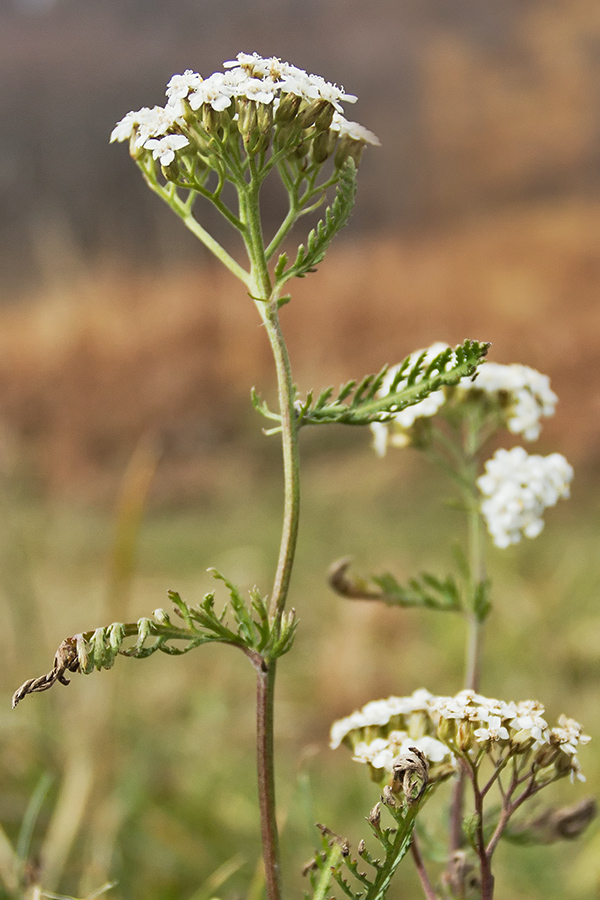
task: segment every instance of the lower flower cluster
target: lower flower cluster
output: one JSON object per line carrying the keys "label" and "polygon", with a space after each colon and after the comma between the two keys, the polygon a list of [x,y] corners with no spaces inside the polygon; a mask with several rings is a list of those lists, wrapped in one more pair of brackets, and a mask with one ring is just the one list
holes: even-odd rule
{"label": "lower flower cluster", "polygon": [[453,696],[436,696],[424,689],[419,689],[410,696],[374,701],[332,725],[330,746],[334,749],[343,744],[352,750],[354,761],[368,764],[374,780],[379,783],[387,781],[396,757],[415,747],[423,753],[429,764],[429,782],[440,781],[458,770],[458,757],[465,757],[477,766],[489,754],[497,765],[502,758],[527,756],[532,773],[540,784],[566,775],[585,781],[576,753],[579,746],[591,740],[576,720],[561,715],[556,726],[551,728],[544,716],[544,707],[537,701],[507,702],[487,697],[466,689]]}

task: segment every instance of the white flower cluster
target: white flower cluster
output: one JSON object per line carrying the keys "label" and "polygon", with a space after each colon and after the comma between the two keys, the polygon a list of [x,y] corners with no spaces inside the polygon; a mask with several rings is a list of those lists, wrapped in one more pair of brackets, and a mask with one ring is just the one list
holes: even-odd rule
{"label": "white flower cluster", "polygon": [[421,751],[429,762],[429,781],[435,781],[447,777],[455,771],[455,760],[452,750],[436,739],[432,732],[429,710],[433,696],[426,689],[419,689],[408,697],[390,697],[386,700],[373,701],[349,716],[334,723],[331,729],[331,746],[333,750],[343,743],[352,749],[354,761],[368,764],[378,781],[385,779],[392,770],[394,759],[415,747]]}
{"label": "white flower cluster", "polygon": [[[403,447],[411,443],[411,430],[417,419],[434,416],[444,404],[451,402],[454,406],[483,395],[493,403],[509,431],[522,435],[527,440],[538,439],[541,428],[540,418],[553,416],[558,397],[551,389],[549,377],[536,370],[520,364],[507,365],[485,362],[479,369],[476,379],[463,378],[457,387],[436,391],[424,400],[403,410],[389,423],[375,423],[371,426],[374,436],[374,447],[379,456],[384,455],[388,446]],[[415,360],[424,352],[426,364],[449,346],[438,341],[425,350],[412,353],[411,360]],[[390,370],[379,395],[385,396],[397,368]]]}
{"label": "white flower cluster", "polygon": [[569,498],[573,469],[562,454],[554,453],[548,456],[530,455],[521,447],[515,447],[510,450],[499,449],[485,465],[485,473],[477,479],[477,485],[482,495],[481,510],[489,532],[496,546],[503,548],[520,541],[522,536],[533,538],[540,534],[544,526],[542,516],[545,509],[556,504],[560,498]]}
{"label": "white flower cluster", "polygon": [[578,722],[561,714],[556,727],[550,727],[544,716],[544,707],[537,701],[506,702],[465,689],[454,696],[434,696],[423,688],[406,697],[391,697],[386,700],[373,701],[351,715],[334,723],[331,729],[331,747],[335,749],[343,743],[353,751],[353,760],[370,765],[379,781],[393,770],[394,758],[414,747],[421,750],[430,763],[430,781],[441,780],[456,770],[456,753],[468,753],[474,761],[482,750],[506,756],[512,754],[529,754],[533,773],[544,771],[543,781],[568,774],[574,779],[585,780],[576,754],[578,747],[590,741]]}
{"label": "white flower cluster", "polygon": [[[200,74],[190,70],[174,75],[168,83],[166,93],[168,99],[165,107],[144,108],[130,112],[116,125],[111,134],[111,142],[130,140],[133,151],[150,150],[163,166],[171,165],[177,151],[182,149],[190,143],[186,127],[186,110],[200,113],[204,108],[220,114],[230,109],[233,118],[237,118],[236,101],[251,101],[271,107],[274,114],[282,107],[281,117],[306,114],[308,107],[316,113],[329,105],[333,113],[331,131],[363,146],[367,144],[379,145],[377,137],[363,127],[344,118],[342,103],[354,103],[357,98],[319,76],[310,74],[275,57],[263,58],[257,54],[239,53],[236,60],[224,62],[225,72],[217,72],[205,79]],[[285,99],[287,111],[284,116],[282,103]]]}
{"label": "white flower cluster", "polygon": [[[388,445],[399,447],[407,446],[410,442],[410,429],[418,418],[434,416],[445,402],[446,398],[445,391],[441,389],[430,394],[423,400],[405,408],[396,414],[392,420],[385,423],[375,422],[370,425],[374,437],[373,442],[376,453],[380,456],[385,455]],[[409,358],[408,372],[422,355],[425,369],[440,353],[449,348],[447,344],[436,342],[427,349],[415,351]],[[384,397],[389,393],[390,387],[398,370],[397,366],[389,369],[378,396]],[[403,378],[395,389],[400,390],[408,385],[408,378]],[[452,356],[447,367],[450,368],[456,362]],[[422,375],[416,381],[422,380]]]}
{"label": "white flower cluster", "polygon": [[482,365],[475,380],[463,379],[459,387],[460,392],[471,393],[482,391],[489,395],[505,396],[507,400],[506,405],[506,425],[509,431],[516,434],[522,434],[526,440],[537,440],[541,429],[540,418],[553,416],[558,397],[551,389],[549,377],[530,367],[519,364],[504,365],[490,362]]}

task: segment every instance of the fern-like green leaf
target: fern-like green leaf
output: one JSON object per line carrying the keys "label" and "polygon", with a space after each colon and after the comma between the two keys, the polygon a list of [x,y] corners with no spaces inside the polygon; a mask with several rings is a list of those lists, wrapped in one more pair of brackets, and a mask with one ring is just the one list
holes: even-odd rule
{"label": "fern-like green leaf", "polygon": [[453,576],[442,579],[428,573],[423,573],[417,577],[409,579],[408,584],[403,586],[391,573],[373,576],[367,579],[359,577],[349,577],[348,572],[351,562],[350,558],[345,558],[333,564],[330,570],[329,579],[330,586],[339,594],[350,599],[378,601],[390,606],[416,607],[446,611],[460,611],[463,607],[463,600],[461,592]]}
{"label": "fern-like green leaf", "polygon": [[95,669],[111,669],[118,655],[143,659],[159,651],[169,655],[182,655],[197,647],[207,643],[223,643],[238,647],[246,654],[255,668],[262,670],[273,660],[287,652],[291,648],[295,634],[297,622],[293,609],[279,621],[269,616],[266,602],[256,588],[250,592],[250,602],[246,601],[236,586],[214,569],[209,571],[228,588],[234,624],[227,624],[227,606],[219,614],[215,610],[215,593],[207,593],[198,606],[190,606],[175,592],[167,592],[181,623],[172,622],[169,614],[163,609],[156,609],[151,617],[143,617],[132,623],[116,623],[65,639],[58,648],[51,671],[40,677],[27,680],[13,695],[13,708],[28,694],[47,690],[57,682],[68,684],[67,673],[89,674]]}
{"label": "fern-like green leaf", "polygon": [[275,270],[275,282],[278,289],[292,277],[303,277],[310,272],[321,262],[332,239],[347,223],[354,204],[356,192],[356,168],[353,160],[349,159],[341,170],[335,197],[331,205],[326,208],[324,217],[308,235],[306,246],[300,245],[294,262],[286,271],[284,253],[279,257]]}
{"label": "fern-like green leaf", "polygon": [[425,365],[425,352],[415,359],[413,355],[409,356],[395,369],[393,378],[384,391],[384,384],[389,368],[385,367],[377,374],[366,375],[360,382],[349,382],[341,387],[336,398],[332,400],[333,388],[327,388],[319,394],[317,401],[304,402],[298,401],[300,425],[336,423],[354,425],[367,425],[377,422],[387,422],[404,409],[423,400],[432,393],[444,387],[457,384],[462,378],[474,375],[478,365],[486,355],[489,344],[468,340],[453,349],[447,348]]}
{"label": "fern-like green leaf", "polygon": [[[398,866],[410,848],[413,830],[417,814],[433,787],[428,786],[418,801],[411,803],[401,799],[387,790],[368,818],[374,838],[380,845],[382,856],[376,859],[367,849],[364,841],[359,842],[358,859],[352,855],[348,842],[320,824],[322,848],[305,871],[310,877],[314,892],[313,899],[317,896],[316,888],[328,866],[331,873],[330,877],[346,896],[354,900],[384,900]],[[381,827],[380,818],[382,805],[386,808],[394,821],[394,827]],[[363,871],[364,864],[373,871]]]}

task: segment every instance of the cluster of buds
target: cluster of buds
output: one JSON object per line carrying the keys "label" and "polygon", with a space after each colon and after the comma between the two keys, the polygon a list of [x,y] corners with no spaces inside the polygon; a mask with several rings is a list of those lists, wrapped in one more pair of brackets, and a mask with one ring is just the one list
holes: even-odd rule
{"label": "cluster of buds", "polygon": [[429,762],[429,783],[440,781],[457,771],[460,756],[477,766],[487,757],[498,767],[500,762],[512,757],[519,758],[521,774],[527,765],[533,782],[540,786],[567,775],[574,779],[585,780],[576,754],[579,746],[587,743],[590,739],[575,720],[561,715],[556,726],[550,727],[544,716],[544,707],[537,701],[508,702],[486,697],[473,691],[465,690],[454,696],[435,696],[420,688],[410,696],[390,698],[371,702],[349,716],[333,723],[330,747],[335,748],[343,744],[352,750],[354,761],[369,764],[374,781],[381,784],[388,780],[397,757],[416,747]]}
{"label": "cluster of buds", "polygon": [[344,119],[342,103],[354,102],[356,98],[337,86],[275,57],[263,58],[257,54],[239,53],[236,60],[224,62],[224,70],[205,78],[191,70],[173,76],[167,84],[167,105],[130,112],[114,128],[110,141],[129,141],[132,157],[145,166],[152,160],[159,163],[165,178],[186,187],[202,186],[208,172],[215,171],[222,177],[239,177],[247,161],[271,147],[276,161],[283,159],[303,171],[316,171],[332,156],[339,170],[350,156],[358,164],[365,144],[379,145],[377,137],[358,124]]}
{"label": "cluster of buds", "polygon": [[[484,414],[493,417],[499,425],[529,441],[538,439],[541,428],[541,418],[553,416],[558,396],[551,390],[549,377],[534,369],[520,364],[503,365],[487,361],[479,370],[475,379],[465,378],[458,385],[445,388],[430,395],[423,401],[403,410],[390,423],[373,423],[374,446],[378,455],[384,455],[388,446],[404,446],[421,443],[423,421],[443,410],[450,416],[455,416],[465,404],[478,404]],[[425,366],[449,345],[436,343],[430,347],[411,355],[415,360],[424,354]],[[391,369],[382,388],[383,396],[392,382],[396,369]]]}

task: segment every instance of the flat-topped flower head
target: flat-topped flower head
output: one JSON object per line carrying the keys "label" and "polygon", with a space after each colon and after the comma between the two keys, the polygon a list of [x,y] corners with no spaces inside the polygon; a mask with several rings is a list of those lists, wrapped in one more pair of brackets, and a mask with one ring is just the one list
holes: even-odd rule
{"label": "flat-topped flower head", "polygon": [[368,703],[364,707],[332,725],[330,746],[335,749],[342,743],[352,750],[354,761],[369,764],[376,781],[382,782],[392,770],[394,758],[414,746],[424,753],[438,780],[446,777],[456,769],[456,756],[467,754],[473,763],[479,764],[485,755],[491,754],[493,760],[515,756],[519,757],[521,768],[529,763],[531,779],[539,777],[544,784],[568,774],[573,778],[583,779],[576,754],[579,746],[585,745],[590,739],[578,722],[561,714],[556,726],[551,728],[543,714],[545,708],[537,701],[529,700],[517,702],[490,698],[470,690],[464,690],[453,696],[434,696],[423,688],[406,697],[393,697]]}
{"label": "flat-topped flower head", "polygon": [[[242,170],[237,162],[241,148],[248,157],[263,153],[271,146],[279,158],[287,152],[291,165],[303,167],[308,158],[317,170],[331,157],[335,170],[340,170],[350,156],[357,165],[365,146],[379,144],[376,136],[356,123],[348,123],[343,117],[343,104],[355,102],[357,98],[333,83],[274,57],[263,58],[257,53],[240,53],[235,60],[225,61],[223,70],[205,78],[196,70],[188,69],[171,77],[166,88],[167,106],[128,113],[113,130],[110,141],[129,140],[132,153],[144,168],[146,177],[152,174],[144,149],[152,149],[153,157],[162,164],[163,157],[154,154],[156,144],[146,147],[147,140],[161,140],[168,137],[174,153],[171,163],[178,162],[177,151],[187,144],[169,139],[173,133],[188,138],[188,162],[184,174],[194,173],[193,153],[196,146],[201,157],[201,170],[213,169],[233,182]],[[176,166],[171,173],[163,173],[166,178],[182,182]],[[309,156],[310,147],[316,140],[318,148]],[[258,108],[258,115],[255,109],[248,110],[248,103]],[[239,127],[230,127],[235,119]]]}
{"label": "flat-topped flower head", "polygon": [[477,479],[477,485],[482,495],[481,510],[489,532],[496,546],[503,548],[520,541],[523,535],[533,539],[543,530],[544,524],[542,516],[546,508],[555,505],[560,498],[569,498],[573,469],[564,457],[556,452],[548,456],[530,455],[520,446],[510,450],[499,449],[485,465],[485,473]]}

